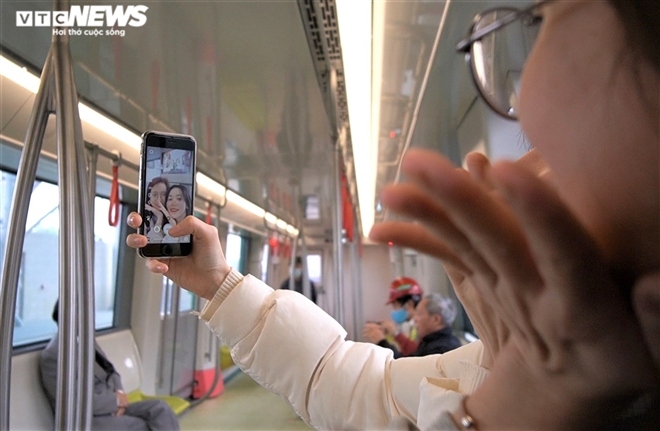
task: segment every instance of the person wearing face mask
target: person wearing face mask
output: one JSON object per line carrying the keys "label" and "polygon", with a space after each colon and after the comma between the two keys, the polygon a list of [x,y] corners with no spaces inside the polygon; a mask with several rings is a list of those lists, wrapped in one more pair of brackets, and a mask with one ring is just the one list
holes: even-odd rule
{"label": "person wearing face mask", "polygon": [[392,306],[391,319],[377,323],[370,322],[366,323],[362,333],[365,338],[375,344],[392,349],[395,353],[395,357],[411,355],[418,348],[417,335],[417,330],[414,320],[415,311],[417,306],[422,299],[423,292],[417,281],[409,277],[399,277],[390,284],[388,300],[386,304]]}
{"label": "person wearing face mask", "polygon": [[[659,103],[660,59],[657,48],[660,4],[654,0],[563,1],[542,0],[520,11],[487,11],[477,16],[467,38],[457,45],[461,54],[469,53],[479,95],[496,112],[520,120],[523,131],[554,174],[550,185],[517,162],[500,162],[485,169],[483,178],[455,167],[449,160],[428,150],[407,151],[401,170],[410,183],[390,186],[380,194],[384,207],[413,221],[388,221],[373,227],[369,239],[413,248],[444,260],[448,274],[482,340],[444,354],[394,360],[391,353],[372,345],[345,340],[346,333],[336,321],[290,292],[273,291],[253,276],[237,273],[224,258],[216,229],[192,217],[175,227],[174,235],[194,234],[199,246],[184,261],[148,260],[147,267],[210,301],[199,317],[230,346],[237,364],[262,384],[287,399],[305,421],[318,429],[386,429],[392,420],[405,419],[422,430],[587,429],[658,429],[658,398],[642,408],[649,422],[634,424],[626,412],[642,395],[657,395],[660,382],[656,319],[651,318],[657,298],[660,263]],[[493,94],[506,96],[511,80],[492,81],[493,55],[482,55],[485,48],[498,57],[503,51],[496,41],[512,46],[500,30],[526,18],[542,25],[525,65],[516,97],[492,98]],[[147,238],[134,233],[126,240],[133,248],[145,247]],[[143,222],[139,214],[129,215],[129,225],[134,229]],[[607,426],[619,419],[626,422],[617,428]],[[275,348],[293,354],[271,355]]]}
{"label": "person wearing face mask", "polygon": [[[294,290],[302,294],[303,294],[303,269],[302,258],[298,256],[295,259],[293,274],[294,282]],[[309,279],[311,298],[312,302],[317,303],[317,296],[316,287],[314,283]],[[290,278],[286,278],[280,286],[280,289],[289,289],[290,283]]]}
{"label": "person wearing face mask", "polygon": [[[449,298],[445,297],[438,293],[433,293],[425,296],[416,307],[414,319],[417,330],[418,337],[420,341],[416,349],[411,353],[404,356],[423,356],[435,354],[441,354],[457,348],[461,346],[461,342],[452,332],[451,326],[455,319],[457,312],[457,308],[454,302]],[[385,346],[393,349],[395,359],[403,355],[393,346]]]}

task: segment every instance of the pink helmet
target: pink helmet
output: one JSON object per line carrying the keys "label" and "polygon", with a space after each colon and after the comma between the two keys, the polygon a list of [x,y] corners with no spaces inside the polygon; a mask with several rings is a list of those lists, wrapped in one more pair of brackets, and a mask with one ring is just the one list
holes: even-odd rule
{"label": "pink helmet", "polygon": [[421,288],[418,284],[416,280],[408,277],[399,277],[393,281],[390,285],[389,292],[389,298],[386,304],[390,304],[394,302],[398,299],[407,295],[423,295],[423,292]]}

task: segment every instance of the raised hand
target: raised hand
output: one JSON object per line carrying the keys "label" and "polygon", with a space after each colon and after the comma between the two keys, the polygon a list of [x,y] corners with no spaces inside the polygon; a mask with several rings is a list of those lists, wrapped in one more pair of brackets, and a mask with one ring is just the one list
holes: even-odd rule
{"label": "raised hand", "polygon": [[[532,173],[512,163],[503,163],[487,168],[489,183],[453,166],[434,152],[417,150],[408,152],[402,168],[412,183],[392,186],[384,190],[381,201],[393,211],[416,219],[419,224],[408,224],[406,233],[420,241],[418,249],[444,259],[469,281],[479,296],[512,333],[504,348],[505,356],[496,358],[493,374],[504,384],[506,375],[525,376],[524,385],[512,391],[510,401],[525,402],[525,386],[539,390],[538,397],[563,408],[574,406],[603,406],[598,402],[636,393],[658,383],[658,374],[644,345],[644,340],[626,296],[615,282],[598,247],[552,189]],[[399,244],[415,247],[412,240],[386,226],[374,228],[370,237],[380,240],[390,238]],[[603,412],[595,408],[579,414],[584,418]],[[506,426],[523,426],[530,423],[522,422]],[[506,404],[507,399],[495,400]]]}
{"label": "raised hand", "polygon": [[366,323],[363,329],[363,336],[369,341],[375,344],[385,339],[385,335],[382,329],[379,324],[375,323]]}
{"label": "raised hand", "polygon": [[[182,258],[168,259],[146,259],[146,266],[151,272],[163,274],[180,286],[203,298],[211,299],[231,269],[225,258],[219,241],[217,229],[192,216],[188,216],[180,223],[172,227],[169,232],[170,236],[177,237],[191,234],[193,238],[193,251],[189,256]],[[128,235],[126,242],[131,248],[139,248],[147,245],[147,237],[135,233]],[[137,228],[143,221],[138,213],[134,212],[128,216],[127,224],[133,228]]]}
{"label": "raised hand", "polygon": [[[492,367],[494,357],[509,338],[510,330],[475,288],[474,283],[484,282],[482,275],[467,267],[446,242],[443,235],[463,237],[454,227],[443,225],[449,222],[447,215],[434,197],[418,184],[401,184],[394,186],[389,186],[384,189],[382,198],[388,207],[395,212],[412,217],[415,221],[406,222],[402,221],[380,223],[374,226],[369,235],[372,240],[384,243],[390,241],[398,245],[415,249],[420,252],[436,257],[444,261],[444,266],[459,299],[463,305],[476,331],[484,345],[484,352],[481,365],[487,368]],[[480,153],[473,153],[467,157],[469,174],[482,184],[486,190],[492,191],[494,187],[489,181],[487,172],[490,167],[488,159]],[[432,222],[421,222],[421,214]]]}
{"label": "raised hand", "polygon": [[397,327],[395,323],[391,320],[384,320],[379,323],[380,328],[382,329],[385,334],[386,335],[395,336],[397,332]]}

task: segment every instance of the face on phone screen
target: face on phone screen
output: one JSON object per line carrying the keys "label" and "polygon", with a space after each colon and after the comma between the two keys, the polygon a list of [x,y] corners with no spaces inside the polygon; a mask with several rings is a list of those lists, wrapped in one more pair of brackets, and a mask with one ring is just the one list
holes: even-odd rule
{"label": "face on phone screen", "polygon": [[195,178],[195,143],[193,138],[181,135],[170,135],[148,132],[145,136],[142,152],[141,169],[141,182],[142,186],[140,202],[141,206],[140,211],[143,217],[142,234],[148,237],[148,245],[141,250],[145,257],[157,257],[162,256],[175,257],[188,255],[193,247],[190,235],[176,237],[169,235],[169,230],[193,213],[193,202]]}

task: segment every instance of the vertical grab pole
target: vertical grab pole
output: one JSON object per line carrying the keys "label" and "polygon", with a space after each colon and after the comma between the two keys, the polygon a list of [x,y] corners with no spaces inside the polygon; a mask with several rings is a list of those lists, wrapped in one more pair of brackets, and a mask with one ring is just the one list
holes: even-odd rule
{"label": "vertical grab pole", "polygon": [[[289,282],[289,290],[295,290],[294,272],[296,256],[298,255],[298,236],[292,240],[292,249],[290,255]],[[305,290],[304,279],[305,275],[304,275],[306,267],[303,262],[303,273],[302,294],[309,298],[311,297]]]}
{"label": "vertical grab pole", "polygon": [[358,239],[359,231],[355,228],[354,231],[357,235],[354,238],[350,246],[351,274],[352,287],[351,291],[352,295],[352,307],[353,329],[353,340],[358,341],[360,334],[359,330],[363,324],[362,315],[362,287],[358,277],[358,268],[359,264],[358,253]]}
{"label": "vertical grab pole", "polygon": [[[302,260],[303,266],[303,273],[302,280],[303,284],[302,286],[304,295],[311,300],[312,298],[312,294],[311,283],[309,277],[308,259],[308,254],[307,245],[304,237],[301,232],[302,232],[302,225],[299,234],[301,237],[301,246],[300,255]],[[317,303],[318,301],[318,291],[317,293]]]}
{"label": "vertical grab pole", "polygon": [[[59,363],[61,367],[58,376],[58,395],[56,405],[56,429],[89,429],[91,425],[91,386],[94,330],[93,321],[93,279],[92,272],[93,264],[91,228],[92,222],[89,211],[89,193],[85,163],[85,152],[72,64],[69,47],[69,36],[65,35],[54,35],[51,53],[54,65],[59,187],[60,195],[60,303],[61,307]],[[69,0],[55,0],[54,10],[69,10]],[[76,356],[76,340],[81,346]]]}
{"label": "vertical grab pole", "polygon": [[364,305],[363,286],[361,258],[360,254],[361,252],[361,240],[358,217],[354,217],[354,231],[356,234],[354,246],[356,250],[356,265],[354,269],[355,285],[357,286],[356,291],[357,291],[356,295],[358,307],[358,320],[362,325],[364,322]]}
{"label": "vertical grab pole", "polygon": [[337,140],[335,147],[335,155],[334,184],[333,205],[334,209],[333,216],[333,222],[334,226],[333,233],[333,240],[336,280],[336,289],[335,293],[336,305],[336,319],[343,327],[345,323],[344,314],[344,299],[343,260],[342,227],[341,187],[342,157],[341,148]]}
{"label": "vertical grab pole", "polygon": [[[83,375],[83,390],[81,398],[83,409],[81,419],[85,429],[91,429],[91,422],[93,414],[92,398],[94,367],[94,362],[95,308],[95,292],[94,263],[95,259],[94,236],[95,205],[98,152],[98,145],[93,145],[92,149],[87,152],[87,181],[88,199],[84,206],[89,217],[85,220],[87,236],[86,241],[88,251],[84,254],[88,258],[87,267],[90,283],[83,286],[82,292],[85,305],[80,309],[84,312],[81,318],[81,328],[86,330],[82,338],[90,344],[79,350],[83,355],[79,359],[85,367],[87,375]],[[85,149],[84,141],[80,138]]]}
{"label": "vertical grab pole", "polygon": [[53,82],[51,73],[52,61],[48,55],[42,72],[40,86],[35,99],[25,139],[25,145],[21,154],[11,208],[3,266],[3,274],[0,296],[0,373],[3,377],[0,381],[0,429],[6,430],[10,429],[9,413],[11,372],[11,362],[13,346],[13,334],[16,298],[20,266],[21,253],[8,253],[9,250],[22,250],[24,244],[27,215],[44,135],[49,115],[53,112],[52,102]]}
{"label": "vertical grab pole", "polygon": [[[81,125],[77,109],[77,100],[68,45],[68,36],[55,36],[43,70],[40,87],[36,97],[19,166],[10,219],[6,249],[23,250],[26,218],[44,133],[49,114],[55,112],[57,116],[58,157],[59,167],[61,204],[60,209],[60,308],[61,312],[60,327],[60,349],[58,356],[60,371],[58,375],[58,404],[56,412],[56,429],[90,428],[91,422],[91,379],[93,331],[93,301],[85,292],[91,287],[91,256],[88,252],[92,244],[92,238],[87,229],[73,229],[81,219],[84,226],[90,226],[92,219],[83,206],[88,200]],[[9,429],[9,404],[12,343],[20,254],[5,253],[1,301],[0,371],[5,377],[0,384],[0,428]],[[77,335],[79,335],[86,366],[82,368],[82,379],[76,379],[76,357],[73,353]],[[70,2],[56,0],[54,4],[56,10],[66,10]],[[76,305],[84,311],[80,321],[76,316]],[[77,415],[75,409],[79,405],[82,416]]]}

